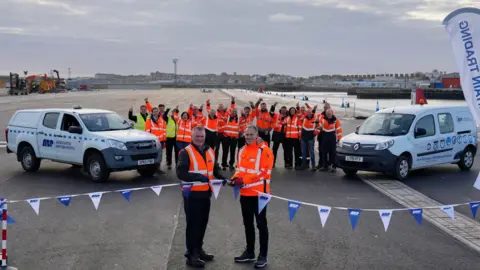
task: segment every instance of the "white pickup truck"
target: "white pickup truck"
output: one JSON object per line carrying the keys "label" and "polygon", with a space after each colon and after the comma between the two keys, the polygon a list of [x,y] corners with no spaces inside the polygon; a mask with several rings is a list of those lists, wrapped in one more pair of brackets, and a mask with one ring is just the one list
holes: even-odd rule
{"label": "white pickup truck", "polygon": [[160,157],[159,153],[160,143],[155,136],[146,132],[134,129],[129,122],[116,113],[111,111],[95,109],[83,109],[79,106],[72,109],[37,109],[19,110],[12,117],[5,132],[7,143],[7,153],[15,153],[24,170],[28,172],[34,172],[38,170],[42,159],[46,159],[62,163],[71,164],[77,167],[82,167],[93,181],[104,181],[109,178],[110,172],[136,169],[141,176],[149,177],[154,175],[158,169]]}

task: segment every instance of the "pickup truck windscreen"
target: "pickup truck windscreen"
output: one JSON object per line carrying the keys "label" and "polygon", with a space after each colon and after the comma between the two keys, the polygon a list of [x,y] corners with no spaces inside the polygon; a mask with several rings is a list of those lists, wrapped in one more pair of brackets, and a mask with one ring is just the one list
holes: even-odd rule
{"label": "pickup truck windscreen", "polygon": [[80,117],[87,129],[92,132],[108,131],[123,130],[132,129],[132,127],[127,120],[115,113],[93,113],[91,114],[80,114]]}

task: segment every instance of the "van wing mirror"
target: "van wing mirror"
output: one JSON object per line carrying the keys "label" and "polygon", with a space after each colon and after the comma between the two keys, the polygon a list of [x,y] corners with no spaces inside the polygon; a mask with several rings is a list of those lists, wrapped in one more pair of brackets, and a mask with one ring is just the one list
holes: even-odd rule
{"label": "van wing mirror", "polygon": [[361,125],[359,125],[356,127],[355,134],[360,134],[358,133],[359,131],[359,127],[360,129]]}
{"label": "van wing mirror", "polygon": [[68,128],[68,132],[70,133],[77,134],[81,134],[83,133],[83,129],[81,127],[77,126],[71,126]]}
{"label": "van wing mirror", "polygon": [[426,129],[422,128],[417,128],[414,133],[415,138],[416,137],[420,137],[423,136],[427,134]]}

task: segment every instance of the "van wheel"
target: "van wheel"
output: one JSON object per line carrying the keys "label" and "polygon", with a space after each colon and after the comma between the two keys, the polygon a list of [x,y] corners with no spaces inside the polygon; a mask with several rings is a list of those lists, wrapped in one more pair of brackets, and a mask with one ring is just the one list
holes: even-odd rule
{"label": "van wheel", "polygon": [[96,182],[100,182],[108,180],[110,174],[110,170],[109,169],[106,165],[102,155],[98,153],[93,153],[87,160],[85,168],[88,174],[92,181]]}
{"label": "van wheel", "polygon": [[137,171],[142,177],[146,177],[147,178],[151,177],[155,174],[158,169],[158,166],[148,166],[146,167],[138,168]]}
{"label": "van wheel", "polygon": [[343,171],[347,177],[353,177],[357,174],[357,170],[351,169],[343,169]]}
{"label": "van wheel", "polygon": [[459,168],[463,171],[465,171],[470,170],[473,165],[475,156],[472,148],[466,148],[463,153],[460,160],[458,163]]}
{"label": "van wheel", "polygon": [[37,158],[33,149],[31,146],[26,146],[24,147],[23,147],[19,155],[21,164],[24,170],[28,172],[35,172],[39,169],[41,161],[39,158]]}
{"label": "van wheel", "polygon": [[408,177],[409,171],[409,162],[408,158],[404,156],[400,156],[397,160],[397,164],[396,164],[394,173],[393,174],[396,179],[400,181],[404,180]]}

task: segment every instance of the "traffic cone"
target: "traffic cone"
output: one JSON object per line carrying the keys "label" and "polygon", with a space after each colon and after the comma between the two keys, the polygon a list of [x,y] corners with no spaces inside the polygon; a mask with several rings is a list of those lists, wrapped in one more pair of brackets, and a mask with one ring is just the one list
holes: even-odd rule
{"label": "traffic cone", "polygon": [[344,102],[344,98],[342,97],[341,109],[342,108],[344,108],[345,107]]}
{"label": "traffic cone", "polygon": [[380,111],[379,110],[379,103],[377,100],[376,107],[376,112]]}

